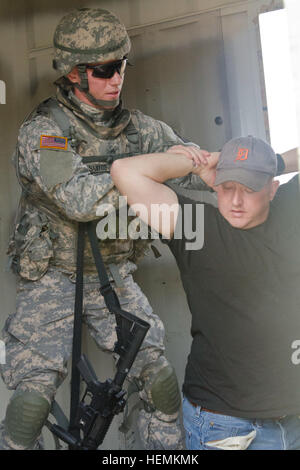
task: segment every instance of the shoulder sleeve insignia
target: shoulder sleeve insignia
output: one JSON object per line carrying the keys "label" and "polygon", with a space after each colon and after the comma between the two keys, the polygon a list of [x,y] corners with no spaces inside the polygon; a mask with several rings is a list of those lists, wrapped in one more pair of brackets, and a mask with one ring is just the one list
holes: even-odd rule
{"label": "shoulder sleeve insignia", "polygon": [[68,140],[66,137],[58,136],[45,135],[41,135],[40,140],[40,148],[43,149],[52,149],[67,150],[67,146]]}
{"label": "shoulder sleeve insignia", "polygon": [[55,185],[66,182],[72,177],[73,173],[73,156],[72,152],[63,150],[52,149],[48,149],[42,148],[40,151],[40,175],[44,183],[47,187],[49,189],[53,188]]}

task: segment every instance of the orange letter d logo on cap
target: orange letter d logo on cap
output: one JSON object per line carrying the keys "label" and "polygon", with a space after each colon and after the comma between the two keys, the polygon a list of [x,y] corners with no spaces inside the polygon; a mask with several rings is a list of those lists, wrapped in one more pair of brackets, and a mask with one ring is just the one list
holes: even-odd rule
{"label": "orange letter d logo on cap", "polygon": [[235,160],[235,161],[240,160],[247,160],[249,151],[249,149],[245,148],[240,148],[239,147],[237,156]]}

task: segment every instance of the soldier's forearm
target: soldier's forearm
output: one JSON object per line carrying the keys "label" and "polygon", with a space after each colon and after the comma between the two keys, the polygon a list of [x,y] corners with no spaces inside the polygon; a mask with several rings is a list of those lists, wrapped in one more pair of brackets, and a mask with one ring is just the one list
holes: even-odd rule
{"label": "soldier's forearm", "polygon": [[174,188],[174,187],[178,186],[187,190],[208,191],[212,191],[212,188],[205,183],[199,176],[192,173],[189,173],[189,174],[183,177],[175,178],[169,180],[165,183]]}
{"label": "soldier's forearm", "polygon": [[113,207],[117,207],[118,205],[120,193],[114,185],[109,174],[95,176],[89,175],[80,178],[76,177],[72,178],[67,184],[59,185],[49,197],[54,199],[54,201],[66,214],[70,219],[79,221],[80,222],[86,222],[94,219],[98,217],[97,212],[100,205],[107,204]]}

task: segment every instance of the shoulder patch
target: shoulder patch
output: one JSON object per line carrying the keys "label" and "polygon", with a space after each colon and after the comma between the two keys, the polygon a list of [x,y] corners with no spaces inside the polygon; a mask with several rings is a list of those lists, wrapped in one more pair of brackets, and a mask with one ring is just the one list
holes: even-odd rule
{"label": "shoulder patch", "polygon": [[65,137],[61,136],[41,135],[40,138],[40,148],[43,149],[52,149],[67,150],[68,139]]}
{"label": "shoulder patch", "polygon": [[72,152],[53,149],[40,149],[40,174],[44,183],[47,187],[49,189],[53,187],[57,184],[66,182],[72,177],[73,171],[73,156]]}

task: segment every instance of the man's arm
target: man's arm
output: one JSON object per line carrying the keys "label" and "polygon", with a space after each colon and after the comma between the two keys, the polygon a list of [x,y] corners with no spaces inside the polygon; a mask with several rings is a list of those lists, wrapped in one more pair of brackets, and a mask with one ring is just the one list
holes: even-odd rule
{"label": "man's arm", "polygon": [[219,158],[220,152],[212,152],[206,160],[204,164],[202,163],[204,162],[196,162],[196,166],[193,169],[193,174],[200,176],[200,177],[207,185],[213,189],[214,189],[214,185],[216,176],[216,170]]}
{"label": "man's arm", "polygon": [[[181,189],[187,190],[208,191],[212,189],[201,179],[199,175],[190,173],[184,177],[174,178],[166,182],[166,184],[176,191],[180,192]],[[194,144],[190,143],[191,144],[179,145],[175,145],[169,148],[166,152],[169,153],[176,153],[185,154],[189,158],[195,159],[200,152],[204,158],[211,156],[209,152],[205,150],[200,148]]]}
{"label": "man's arm", "polygon": [[285,166],[285,168],[282,174],[297,172],[299,172],[299,168],[300,156],[299,148],[295,148],[280,154],[280,155],[284,162]]}
{"label": "man's arm", "polygon": [[[219,158],[220,152],[212,152],[207,160],[207,165],[199,165],[193,169],[193,174],[197,175],[210,187],[214,190],[214,185],[216,174],[216,169]],[[284,170],[279,174],[283,174],[297,172],[299,171],[299,162],[300,160],[299,149],[295,148],[276,156],[278,157],[278,164],[281,157],[284,164]]]}
{"label": "man's arm", "polygon": [[119,191],[128,198],[128,203],[135,211],[140,218],[155,230],[170,239],[174,233],[178,212],[178,200],[175,192],[162,183],[169,179],[184,176],[192,171],[195,164],[193,160],[182,154],[163,153],[157,153],[150,155],[144,155],[116,160],[111,167],[111,177]]}
{"label": "man's arm", "polygon": [[[185,154],[191,158],[195,154],[202,153],[208,155],[208,152],[202,149],[195,143],[188,141],[180,136],[169,126],[165,123],[144,114],[138,110],[134,110],[134,119],[137,119],[137,129],[141,130],[140,136],[141,144],[140,153],[149,154],[165,152]],[[208,189],[205,183],[196,175],[187,174],[188,175],[174,179],[174,178],[167,182],[176,192],[178,186],[187,189],[206,190]]]}

